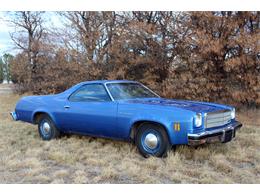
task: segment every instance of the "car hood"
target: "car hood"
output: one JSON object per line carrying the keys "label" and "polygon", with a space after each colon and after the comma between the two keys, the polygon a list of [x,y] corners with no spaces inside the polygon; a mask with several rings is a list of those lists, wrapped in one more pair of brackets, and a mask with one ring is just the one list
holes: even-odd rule
{"label": "car hood", "polygon": [[203,113],[214,112],[226,109],[232,109],[229,107],[224,105],[211,103],[194,101],[180,100],[171,99],[159,98],[139,98],[141,99],[136,99],[126,100],[120,101],[123,102],[127,103],[140,104],[155,105],[169,107],[174,107],[183,109],[195,112],[201,112]]}

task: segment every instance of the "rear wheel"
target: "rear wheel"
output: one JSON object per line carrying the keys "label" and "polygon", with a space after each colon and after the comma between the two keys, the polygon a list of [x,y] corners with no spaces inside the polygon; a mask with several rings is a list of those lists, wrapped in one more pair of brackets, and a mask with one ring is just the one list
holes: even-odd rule
{"label": "rear wheel", "polygon": [[138,148],[140,153],[145,157],[154,156],[159,157],[163,157],[167,155],[167,151],[169,150],[170,146],[167,133],[166,132],[160,125],[148,124],[143,124],[137,129],[137,133],[135,138],[135,142]]}
{"label": "rear wheel", "polygon": [[57,138],[60,136],[60,132],[56,127],[52,120],[48,115],[44,114],[42,115],[41,115],[39,120],[38,123],[38,129],[40,136],[43,140],[49,140]]}

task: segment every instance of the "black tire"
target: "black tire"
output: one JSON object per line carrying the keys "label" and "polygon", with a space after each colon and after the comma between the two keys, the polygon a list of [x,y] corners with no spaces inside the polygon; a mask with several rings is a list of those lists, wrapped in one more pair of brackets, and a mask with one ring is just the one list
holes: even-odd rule
{"label": "black tire", "polygon": [[[56,127],[52,120],[47,114],[44,114],[40,116],[38,123],[38,130],[40,137],[44,140],[49,140],[57,138],[60,136],[60,132]],[[48,128],[48,132],[47,130]]]}
{"label": "black tire", "polygon": [[168,151],[170,147],[168,136],[164,128],[159,125],[151,124],[144,124],[140,126],[139,126],[137,130],[137,133],[135,137],[135,142],[140,153],[146,158],[150,156],[161,157],[166,157]]}

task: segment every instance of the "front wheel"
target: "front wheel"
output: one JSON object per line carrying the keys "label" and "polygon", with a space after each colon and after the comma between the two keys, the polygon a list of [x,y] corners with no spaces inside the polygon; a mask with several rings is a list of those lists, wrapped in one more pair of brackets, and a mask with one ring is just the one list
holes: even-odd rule
{"label": "front wheel", "polygon": [[38,129],[40,136],[43,140],[50,140],[56,138],[60,136],[60,132],[56,127],[52,120],[48,115],[44,114],[40,117],[38,124]]}
{"label": "front wheel", "polygon": [[170,146],[167,133],[166,132],[161,126],[152,124],[143,124],[137,129],[137,133],[135,138],[135,142],[138,148],[140,153],[145,157],[154,156],[159,157],[163,157],[167,155],[167,151],[169,150]]}

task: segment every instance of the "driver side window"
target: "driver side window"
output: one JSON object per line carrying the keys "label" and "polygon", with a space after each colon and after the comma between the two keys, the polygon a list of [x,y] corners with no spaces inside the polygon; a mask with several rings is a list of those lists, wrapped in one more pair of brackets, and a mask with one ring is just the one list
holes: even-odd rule
{"label": "driver side window", "polygon": [[111,101],[103,85],[101,84],[87,84],[83,86],[75,92],[69,97],[69,101],[78,102],[100,102]]}

